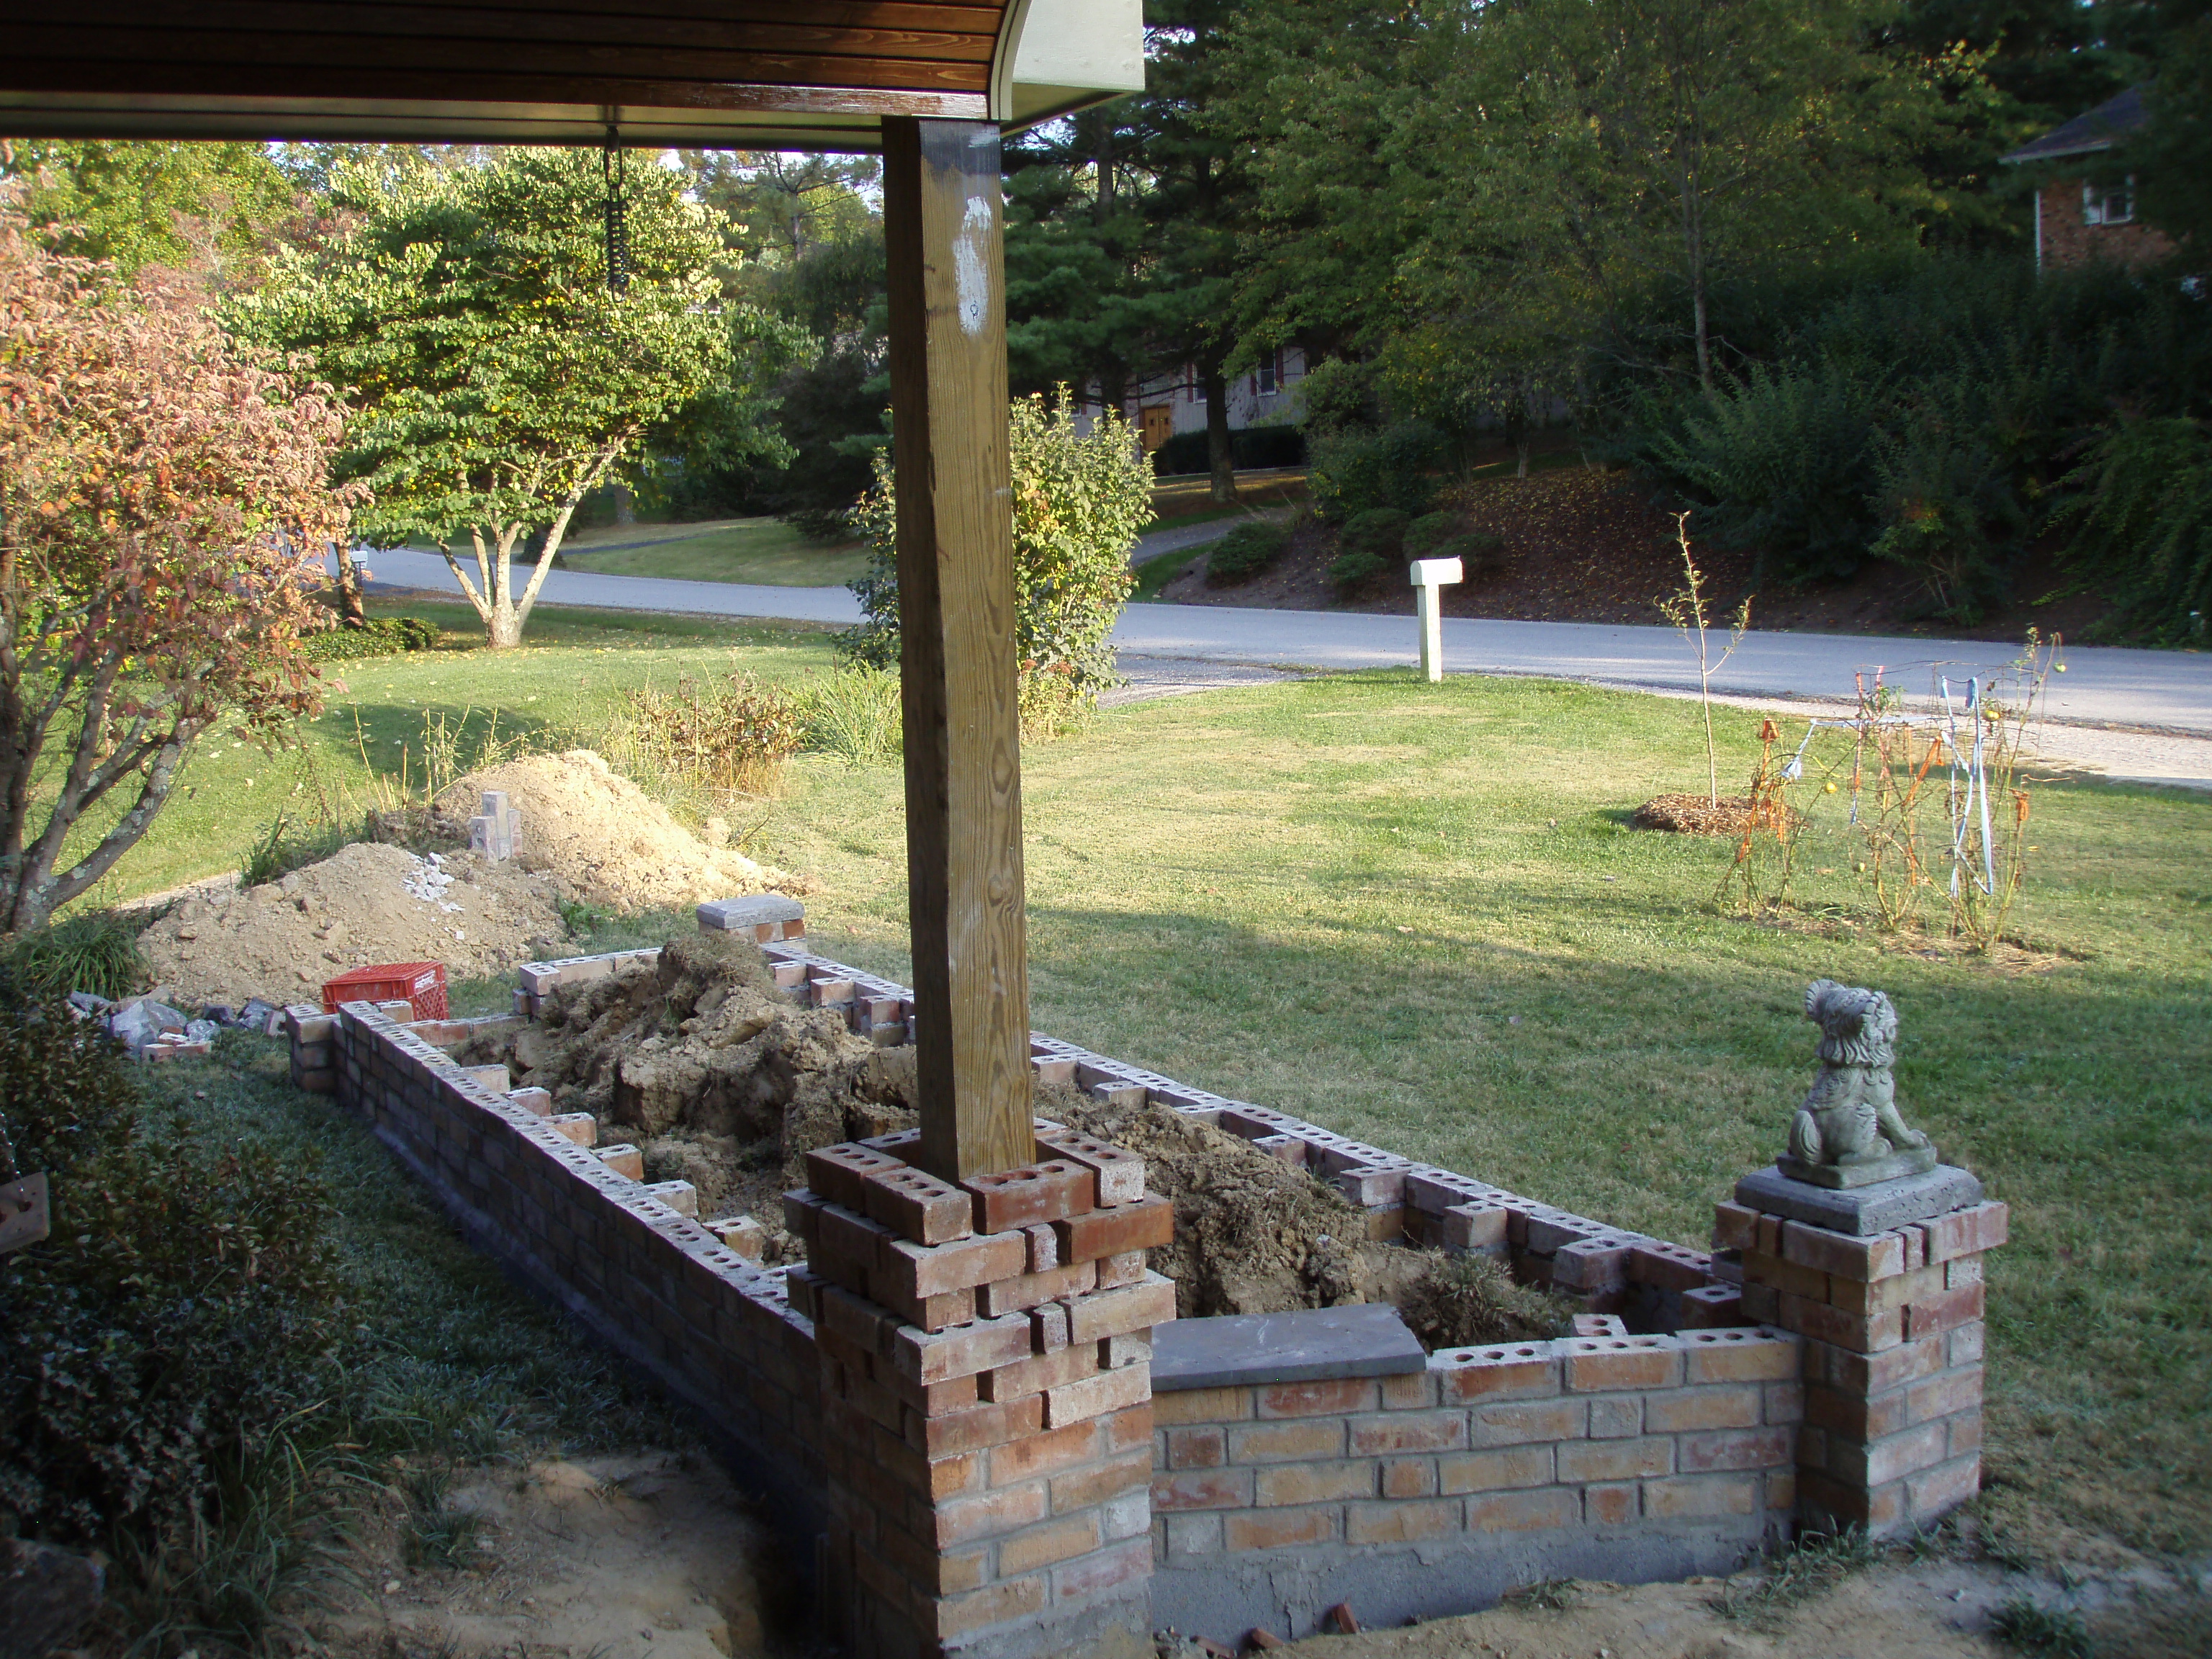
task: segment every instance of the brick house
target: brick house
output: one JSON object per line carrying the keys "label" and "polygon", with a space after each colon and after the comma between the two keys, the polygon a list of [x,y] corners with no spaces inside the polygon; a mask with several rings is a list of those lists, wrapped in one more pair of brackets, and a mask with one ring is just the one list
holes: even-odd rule
{"label": "brick house", "polygon": [[2035,197],[2035,247],[2037,269],[2069,269],[2098,260],[2112,260],[2131,267],[2156,263],[2171,255],[2174,246],[2168,237],[2136,218],[2134,177],[2099,182],[2066,167],[2114,149],[2142,128],[2149,119],[2142,87],[2137,85],[2000,158],[2004,165],[2033,167],[2040,177]]}

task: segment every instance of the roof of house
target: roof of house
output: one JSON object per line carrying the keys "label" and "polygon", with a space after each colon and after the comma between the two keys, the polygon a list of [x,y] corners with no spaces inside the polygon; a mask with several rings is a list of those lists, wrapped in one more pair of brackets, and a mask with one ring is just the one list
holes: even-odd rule
{"label": "roof of house", "polygon": [[629,143],[874,149],[885,117],[925,117],[1024,125],[1144,87],[1142,0],[71,0],[68,5],[0,0],[9,50],[0,55],[0,129],[21,137],[266,137],[592,143],[612,124]]}
{"label": "roof of house", "polygon": [[2067,121],[2044,136],[2002,156],[2005,164],[2023,164],[2107,150],[2148,124],[2149,114],[2144,99],[2145,85],[2138,85],[2127,89],[2090,111]]}

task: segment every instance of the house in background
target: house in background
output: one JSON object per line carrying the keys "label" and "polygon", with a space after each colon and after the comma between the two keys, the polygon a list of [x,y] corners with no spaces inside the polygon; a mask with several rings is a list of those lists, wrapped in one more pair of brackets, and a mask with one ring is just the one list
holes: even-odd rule
{"label": "house in background", "polygon": [[2103,259],[2133,266],[2160,262],[2173,252],[2173,244],[2165,234],[2136,220],[2134,178],[2100,184],[2066,167],[2117,149],[2148,123],[2143,86],[2136,86],[2000,158],[2004,165],[2033,167],[2041,176],[2035,198],[2035,245],[2037,269],[2066,269]]}
{"label": "house in background", "polygon": [[[1304,415],[1301,384],[1308,370],[1304,349],[1296,343],[1279,347],[1256,368],[1228,380],[1228,426],[1232,434],[1258,428],[1296,426]],[[1147,378],[1130,388],[1122,412],[1138,428],[1146,453],[1157,452],[1179,434],[1204,433],[1209,411],[1202,380],[1195,368],[1188,366],[1176,373]],[[1077,416],[1079,431],[1089,431],[1088,409],[1098,407],[1100,388],[1094,383],[1085,390]]]}

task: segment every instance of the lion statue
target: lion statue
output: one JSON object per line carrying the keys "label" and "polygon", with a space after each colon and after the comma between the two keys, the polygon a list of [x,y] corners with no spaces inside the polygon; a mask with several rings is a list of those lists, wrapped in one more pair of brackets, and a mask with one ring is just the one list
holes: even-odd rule
{"label": "lion statue", "polygon": [[1857,1184],[1853,1173],[1876,1179],[1933,1166],[1935,1154],[1927,1137],[1905,1124],[1896,1107],[1892,1073],[1899,1025],[1896,1010],[1885,994],[1822,979],[1810,985],[1805,1000],[1806,1017],[1820,1027],[1820,1073],[1792,1121],[1784,1172],[1823,1183]]}

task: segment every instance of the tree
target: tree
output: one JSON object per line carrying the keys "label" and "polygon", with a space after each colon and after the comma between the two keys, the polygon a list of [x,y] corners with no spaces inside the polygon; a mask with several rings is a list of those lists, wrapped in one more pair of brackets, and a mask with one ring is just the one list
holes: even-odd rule
{"label": "tree", "polygon": [[2166,0],[2158,9],[2164,27],[2154,49],[2156,73],[2148,94],[2151,119],[2146,130],[2127,149],[2116,170],[2139,177],[2138,194],[2143,217],[2173,237],[2181,250],[2185,269],[2202,276],[2212,254],[2212,6],[2204,0]]}
{"label": "tree", "polygon": [[[342,164],[333,172],[333,198],[359,222],[319,247],[289,250],[275,262],[261,289],[234,302],[240,329],[272,345],[310,354],[319,373],[349,392],[356,404],[337,475],[368,483],[376,499],[360,518],[364,532],[380,544],[427,538],[443,552],[497,650],[516,645],[581,498],[628,463],[661,449],[705,451],[720,463],[783,453],[771,422],[776,375],[807,349],[804,335],[751,305],[724,301],[710,270],[720,246],[704,213],[683,198],[683,179],[660,167],[629,167],[620,192],[627,257],[611,272],[605,213],[611,186],[601,156],[575,150],[513,149],[485,166],[407,165],[374,177]],[[535,530],[545,532],[528,586],[516,597],[509,571],[516,545]],[[474,580],[453,550],[464,537],[473,556]]]}
{"label": "tree", "polygon": [[[56,253],[36,239],[19,210],[0,204],[0,933],[34,929],[98,880],[143,836],[170,796],[194,742],[228,713],[265,738],[319,706],[319,680],[298,648],[322,574],[320,550],[347,532],[348,510],[362,492],[327,483],[343,411],[325,392],[238,358],[194,283],[153,271],[126,289],[112,267]],[[112,813],[107,830],[64,867],[81,825]]]}
{"label": "tree", "polygon": [[[1048,722],[1115,681],[1109,632],[1133,581],[1127,556],[1139,532],[1151,519],[1152,466],[1119,410],[1104,411],[1079,435],[1066,387],[1052,401],[1038,396],[1013,399],[1009,416],[1018,653],[1024,719]],[[855,512],[856,525],[872,545],[871,570],[851,585],[860,601],[865,620],[840,640],[848,655],[877,667],[896,669],[901,653],[896,543],[896,509],[892,469],[886,457],[878,462],[875,484]]]}
{"label": "tree", "polygon": [[19,178],[27,187],[22,209],[32,225],[56,232],[59,250],[87,258],[108,261],[126,278],[149,265],[204,270],[220,283],[266,252],[277,232],[299,213],[299,193],[261,145],[242,143],[54,140],[11,143],[0,163],[0,177]]}

